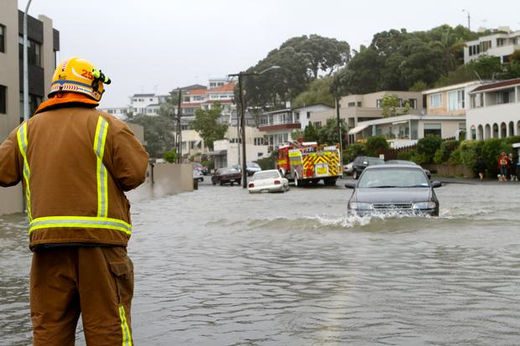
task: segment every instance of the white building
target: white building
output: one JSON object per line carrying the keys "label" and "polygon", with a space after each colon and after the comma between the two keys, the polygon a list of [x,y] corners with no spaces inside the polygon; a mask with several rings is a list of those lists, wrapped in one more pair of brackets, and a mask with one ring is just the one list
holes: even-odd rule
{"label": "white building", "polygon": [[466,122],[467,132],[467,138],[479,140],[493,138],[501,138],[520,135],[520,78],[501,81],[480,86],[471,91],[470,96],[470,108],[467,112]]}
{"label": "white building", "polygon": [[143,115],[154,116],[158,115],[161,104],[166,102],[169,97],[168,95],[146,94],[135,94],[130,97],[130,106],[128,111],[134,114],[139,114]]}
{"label": "white building", "polygon": [[520,31],[514,31],[516,32],[503,33],[499,33],[491,35],[479,37],[477,40],[466,42],[466,46],[464,48],[464,62],[465,64],[471,61],[475,60],[484,55],[500,57],[502,63],[509,61],[509,56],[516,50],[520,49]]}
{"label": "white building", "polygon": [[300,122],[300,129],[305,129],[308,125],[311,120],[311,114],[318,112],[331,112],[335,109],[325,104],[315,104],[311,105],[293,108],[292,111],[293,112],[295,121]]}
{"label": "white building", "polygon": [[[209,154],[215,159],[215,168],[221,168],[241,164],[242,150],[242,145],[240,140],[238,140],[237,132],[236,128],[230,127],[226,134],[226,138],[214,142],[214,151]],[[264,133],[260,131],[257,128],[246,126],[246,161],[254,161],[268,156],[268,147],[264,141]]]}

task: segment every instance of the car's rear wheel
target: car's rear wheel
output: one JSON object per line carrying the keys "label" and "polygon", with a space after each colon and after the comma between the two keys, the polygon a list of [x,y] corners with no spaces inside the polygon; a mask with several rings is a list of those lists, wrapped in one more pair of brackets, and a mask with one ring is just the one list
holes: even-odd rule
{"label": "car's rear wheel", "polygon": [[241,184],[241,180],[238,180],[237,184],[240,186]]}
{"label": "car's rear wheel", "polygon": [[220,181],[220,186],[223,186],[224,184],[224,183],[221,179]]}

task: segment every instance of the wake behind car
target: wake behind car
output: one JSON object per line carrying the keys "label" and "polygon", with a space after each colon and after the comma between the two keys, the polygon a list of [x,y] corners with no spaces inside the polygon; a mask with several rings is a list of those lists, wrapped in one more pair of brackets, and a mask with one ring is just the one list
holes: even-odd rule
{"label": "wake behind car", "polygon": [[251,179],[248,185],[248,190],[250,193],[259,192],[284,192],[289,190],[289,184],[288,179],[282,177],[278,170],[267,170],[261,171],[255,173]]}
{"label": "wake behind car", "polygon": [[357,183],[351,182],[344,185],[348,188],[353,188],[354,191],[348,203],[348,209],[350,213],[361,215],[374,214],[378,213],[387,214],[402,214],[438,216],[439,212],[439,202],[433,188],[441,187],[441,183],[437,181],[430,182],[424,171],[420,166],[404,165],[380,165],[366,168],[360,177]]}
{"label": "wake behind car", "polygon": [[241,183],[241,173],[237,170],[233,168],[220,168],[215,171],[215,172],[211,178],[212,183],[213,185],[220,184],[220,185],[229,184],[232,186],[236,182],[239,186]]}
{"label": "wake behind car", "polygon": [[353,162],[352,167],[352,171],[353,179],[358,179],[360,175],[366,167],[371,166],[377,165],[381,165],[385,164],[384,160],[380,158],[376,157],[361,156],[357,156]]}

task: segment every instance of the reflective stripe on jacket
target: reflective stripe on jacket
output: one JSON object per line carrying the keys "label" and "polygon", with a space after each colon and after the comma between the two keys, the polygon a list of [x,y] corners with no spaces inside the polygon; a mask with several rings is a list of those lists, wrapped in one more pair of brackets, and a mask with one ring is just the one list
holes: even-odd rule
{"label": "reflective stripe on jacket", "polygon": [[29,223],[30,247],[34,247],[43,244],[87,243],[126,246],[131,233],[130,206],[123,192],[135,188],[144,181],[148,162],[148,155],[128,127],[121,121],[109,115],[92,108],[74,106],[49,110],[37,114],[14,130],[0,147],[0,186],[11,186],[22,180],[24,187]]}

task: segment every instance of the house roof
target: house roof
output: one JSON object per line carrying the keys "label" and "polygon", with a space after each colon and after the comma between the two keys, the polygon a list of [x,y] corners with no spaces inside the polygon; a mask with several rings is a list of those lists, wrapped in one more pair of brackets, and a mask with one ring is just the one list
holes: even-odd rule
{"label": "house roof", "polygon": [[513,78],[515,79],[511,79],[494,83],[492,83],[480,86],[471,91],[475,92],[493,89],[498,89],[509,86],[520,84],[520,78]]}
{"label": "house roof", "polygon": [[205,89],[193,89],[188,91],[188,95],[202,95],[207,93],[207,89],[203,88]]}
{"label": "house roof", "polygon": [[229,83],[222,86],[214,88],[209,89],[208,92],[211,93],[222,92],[226,92],[233,91],[235,86],[235,84],[233,83]]}
{"label": "house roof", "polygon": [[152,97],[156,96],[156,95],[152,93],[150,94],[135,94],[131,97]]}
{"label": "house roof", "polygon": [[316,104],[311,104],[303,106],[293,108],[292,110],[294,110],[306,108],[310,108],[316,106],[324,106],[330,109],[333,109],[333,107],[331,107],[328,105],[324,103],[314,103]]}

